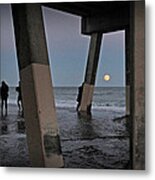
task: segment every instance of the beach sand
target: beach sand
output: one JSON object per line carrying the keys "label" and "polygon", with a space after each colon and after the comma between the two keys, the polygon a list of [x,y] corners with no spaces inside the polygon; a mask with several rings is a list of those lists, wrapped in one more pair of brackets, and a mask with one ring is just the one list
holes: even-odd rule
{"label": "beach sand", "polygon": [[[109,110],[105,111],[97,110],[93,110],[91,119],[85,119],[78,116],[76,112],[75,108],[57,108],[57,112],[58,124],[61,142],[62,151],[65,163],[65,168],[87,168],[110,169],[129,169],[129,135],[127,127],[127,118],[117,118],[122,116],[122,113],[117,112],[113,112]],[[11,105],[10,103],[8,116],[0,118],[0,166],[21,167],[31,167],[31,163],[29,159],[27,142],[26,141],[26,136],[24,128],[19,129],[19,122],[23,126],[24,119],[20,116],[16,105]]]}

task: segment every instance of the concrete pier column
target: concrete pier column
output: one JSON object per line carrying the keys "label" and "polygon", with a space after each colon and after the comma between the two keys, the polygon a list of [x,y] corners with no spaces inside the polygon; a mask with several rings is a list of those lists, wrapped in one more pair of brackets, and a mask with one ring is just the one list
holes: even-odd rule
{"label": "concrete pier column", "polygon": [[126,64],[125,62],[126,70],[126,115],[130,115],[130,92],[131,84],[130,86],[131,82],[131,68],[130,53],[130,47],[131,49],[130,42],[130,31],[128,26],[125,30],[125,46]]}
{"label": "concrete pier column", "polygon": [[26,129],[29,152],[31,162],[33,167],[63,167],[63,158],[61,152],[60,141],[59,137],[57,124],[56,119],[56,114],[54,98],[49,65],[43,23],[41,7],[39,4],[13,4],[12,7],[15,35],[17,51],[21,82],[22,94],[24,109],[24,116],[26,125]]}
{"label": "concrete pier column", "polygon": [[133,122],[133,134],[132,138],[133,162],[133,169],[145,169],[145,104],[145,90],[144,92],[145,86],[145,54],[145,1],[134,1],[131,7],[131,13],[130,20],[131,18],[130,26],[130,30],[132,33],[131,37],[132,41],[131,47],[132,47],[131,53],[132,67],[132,73],[133,75],[131,76],[132,80],[131,85],[131,110],[132,110],[131,114]]}
{"label": "concrete pier column", "polygon": [[87,64],[85,78],[83,87],[81,103],[79,107],[79,111],[82,112],[90,113],[91,111],[91,106],[93,95],[95,82],[97,69],[98,65],[100,49],[102,37],[102,33],[93,33],[91,36],[91,40],[89,50],[89,52]]}

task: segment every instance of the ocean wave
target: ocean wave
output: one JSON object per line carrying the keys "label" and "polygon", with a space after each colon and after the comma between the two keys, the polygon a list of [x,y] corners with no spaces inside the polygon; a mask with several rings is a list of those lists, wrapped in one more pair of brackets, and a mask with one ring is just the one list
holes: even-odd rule
{"label": "ocean wave", "polygon": [[[125,111],[125,107],[122,107],[114,105],[108,105],[110,104],[106,105],[100,105],[102,104],[98,105],[94,104],[92,105],[92,109],[97,110],[101,110],[112,111],[119,112],[123,112]],[[57,102],[56,100],[56,107],[61,108],[76,108],[77,104],[75,101],[69,101],[61,100],[63,101],[59,101]]]}
{"label": "ocean wave", "polygon": [[16,105],[17,104],[17,100],[11,99],[9,99],[9,104]]}
{"label": "ocean wave", "polygon": [[[120,112],[124,112],[125,110],[125,106],[121,106],[121,107],[118,105],[110,104],[106,103],[108,104],[105,103],[105,104],[100,103],[96,104],[98,103],[93,103],[92,108],[94,110],[100,110],[111,111]],[[69,101],[63,100],[56,100],[55,103],[57,108],[75,108],[76,110],[77,102],[73,100],[67,100]],[[9,102],[9,104],[16,105],[17,103],[17,101],[13,99],[10,99]]]}
{"label": "ocean wave", "polygon": [[93,106],[92,109],[97,110],[102,110],[111,111],[120,112],[124,112],[126,108],[125,107],[111,106]]}

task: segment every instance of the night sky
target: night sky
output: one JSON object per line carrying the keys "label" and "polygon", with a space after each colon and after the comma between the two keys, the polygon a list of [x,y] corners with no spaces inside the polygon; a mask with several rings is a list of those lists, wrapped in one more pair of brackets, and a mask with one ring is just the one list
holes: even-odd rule
{"label": "night sky", "polygon": [[[47,8],[43,8],[43,14],[45,27],[49,58],[53,83],[54,86],[79,86],[84,79],[85,69],[89,47],[90,37],[81,34],[81,21],[80,17],[71,15],[66,13]],[[96,82],[96,86],[124,86],[125,84],[125,44],[125,35],[124,31],[115,32],[102,35],[103,36],[98,69]],[[0,34],[1,32],[0,40],[1,46],[0,51],[1,59],[0,57],[1,67],[1,80],[6,80],[10,86],[14,86],[18,84],[19,77],[18,72],[17,59],[15,47],[14,37],[13,26],[12,22],[11,9],[9,5],[0,5],[0,19],[1,17],[0,26]],[[104,74],[110,74],[111,78],[110,81],[105,82],[103,78]]]}

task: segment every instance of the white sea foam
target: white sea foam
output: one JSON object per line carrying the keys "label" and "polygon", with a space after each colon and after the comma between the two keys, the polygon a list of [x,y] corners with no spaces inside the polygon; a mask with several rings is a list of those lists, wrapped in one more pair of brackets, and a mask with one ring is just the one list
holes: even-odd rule
{"label": "white sea foam", "polygon": [[[108,106],[104,105],[100,105],[102,104],[98,105],[94,104],[92,105],[92,109],[97,110],[101,110],[112,111],[119,112],[123,112],[125,111],[125,107],[113,106],[115,105],[111,106],[107,105]],[[76,101],[68,100],[69,101],[62,100],[62,101],[60,100],[58,101],[56,101],[56,107],[63,108],[76,108],[77,104]]]}
{"label": "white sea foam", "polygon": [[13,99],[9,99],[8,103],[9,101],[9,104],[16,105],[17,104],[17,100]]}

